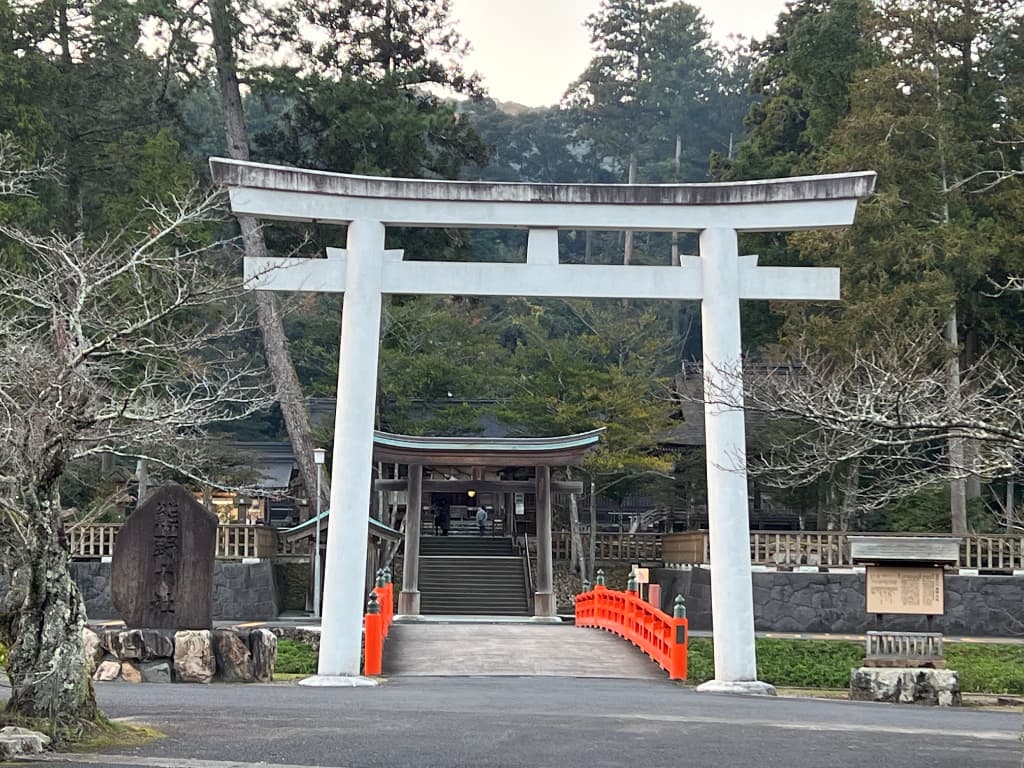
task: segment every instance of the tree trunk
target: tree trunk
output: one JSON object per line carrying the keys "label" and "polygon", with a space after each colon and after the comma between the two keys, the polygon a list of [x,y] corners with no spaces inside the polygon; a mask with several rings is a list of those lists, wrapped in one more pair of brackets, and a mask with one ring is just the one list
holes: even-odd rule
{"label": "tree trunk", "polygon": [[[952,480],[950,486],[951,528],[953,535],[967,535],[966,494],[966,483],[963,474],[965,466],[964,440],[955,436],[948,441],[949,465],[953,475],[960,475]],[[946,341],[950,348],[950,356],[947,365],[947,390],[953,414],[958,414],[961,400],[961,390],[957,320],[957,313],[954,307],[947,320],[946,331]]]}
{"label": "tree trunk", "polygon": [[[679,231],[675,230],[671,234],[671,266],[680,266],[679,237]],[[682,136],[677,133],[675,147],[675,182],[680,183],[681,170]],[[678,318],[678,312],[675,317]]]}
{"label": "tree trunk", "polygon": [[[313,455],[312,430],[304,397],[288,350],[286,337],[275,297],[271,292],[255,291],[257,312],[268,368],[275,386],[285,425],[308,499],[315,495],[317,470]],[[232,159],[247,161],[249,157],[248,139],[238,81],[229,11],[225,0],[211,0],[209,6],[228,153]],[[265,257],[267,253],[265,241],[254,217],[238,216],[246,256]],[[321,508],[329,508],[330,480],[325,466],[321,490]]]}
{"label": "tree trunk", "polygon": [[149,491],[149,478],[147,460],[143,458],[137,459],[136,474],[138,484],[137,491],[137,497],[136,506],[141,505],[147,496]]}
{"label": "tree trunk", "polygon": [[[632,262],[633,254],[633,230],[626,230],[624,234],[624,264],[627,265]],[[636,172],[637,168],[637,157],[635,152],[631,152],[629,158],[627,182],[629,184],[635,183]]]}
{"label": "tree trunk", "polygon": [[839,529],[846,531],[853,530],[852,521],[859,494],[860,474],[860,458],[855,458],[849,461],[846,471],[845,484],[840,512]]}
{"label": "tree trunk", "polygon": [[1014,525],[1016,518],[1015,512],[1014,491],[1014,482],[1011,478],[1006,481],[1005,498],[1006,519],[1004,529],[1007,534],[1012,534],[1014,531]]}
{"label": "tree trunk", "polygon": [[63,728],[77,729],[82,722],[95,723],[100,716],[85,655],[82,633],[86,620],[84,600],[70,573],[70,557],[58,508],[49,501],[53,495],[30,489],[23,494],[27,524],[26,540],[16,567],[9,573],[10,587],[0,603],[0,639],[8,648],[7,672],[12,686],[7,711],[24,717],[49,719],[52,733]]}
{"label": "tree trunk", "polygon": [[[582,540],[580,531],[579,512],[577,498],[575,493],[570,493],[569,504],[571,550],[570,561],[572,570],[578,570],[581,580],[588,578],[584,556]],[[572,479],[571,468],[567,468],[567,479]]]}

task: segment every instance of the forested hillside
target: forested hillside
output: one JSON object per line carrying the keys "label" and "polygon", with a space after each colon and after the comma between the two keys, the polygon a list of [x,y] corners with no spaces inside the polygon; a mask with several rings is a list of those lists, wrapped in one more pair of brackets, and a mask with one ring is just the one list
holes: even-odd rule
{"label": "forested hillside", "polygon": [[[1021,219],[1022,4],[1008,0],[965,0],[957,3],[809,0],[793,3],[769,38],[722,49],[697,9],[683,2],[607,2],[585,23],[592,37],[594,56],[556,106],[520,110],[495,103],[460,63],[466,48],[443,0],[324,3],[301,1],[269,6],[2,3],[0,127],[28,166],[53,159],[60,174],[43,179],[34,196],[5,199],[3,216],[23,229],[96,244],[129,226],[147,203],[206,185],[208,156],[228,154],[224,121],[253,160],[365,174],[520,181],[661,183],[745,179],[864,169],[879,171],[878,193],[848,233],[751,237],[743,245],[766,263],[840,265],[845,297],[841,307],[745,305],[744,334],[750,360],[769,364],[817,354],[832,373],[853,371],[864,352],[902,334],[946,339],[919,371],[903,366],[906,380],[942,373],[946,401],[957,401],[978,361],[1015,354],[1019,331]],[[588,469],[625,493],[636,484],[662,498],[702,495],[683,469],[696,459],[665,453],[665,437],[681,414],[677,384],[684,365],[700,359],[697,306],[635,302],[572,302],[396,297],[386,305],[378,422],[398,432],[472,432],[486,411],[518,430],[546,434],[608,426],[608,441]],[[779,486],[775,499],[815,510],[817,523],[886,526],[886,504],[912,491],[941,496],[952,478],[954,525],[967,526],[965,501],[986,481],[1012,478],[1013,451],[1001,440],[952,436],[940,426],[898,450],[855,433],[845,442],[821,418],[801,440],[775,440],[766,424],[755,442],[771,454],[761,482]],[[334,395],[339,299],[325,296],[277,299],[235,343],[259,359],[271,348],[268,379],[295,398]],[[672,263],[697,249],[693,234],[573,232],[561,236],[562,260],[586,263]],[[389,239],[414,259],[523,259],[525,235],[507,232],[395,231]],[[342,231],[274,226],[260,231],[271,253],[317,253],[344,240]],[[225,431],[249,439],[285,439],[307,446],[310,425],[276,408]],[[72,464],[60,485],[71,503],[88,504],[102,488],[93,470]],[[245,118],[224,99],[226,73],[236,78]],[[32,257],[14,236],[3,252],[11,265]],[[798,415],[845,407],[818,391],[819,404]],[[942,525],[944,501],[931,500],[933,520],[901,524]]]}

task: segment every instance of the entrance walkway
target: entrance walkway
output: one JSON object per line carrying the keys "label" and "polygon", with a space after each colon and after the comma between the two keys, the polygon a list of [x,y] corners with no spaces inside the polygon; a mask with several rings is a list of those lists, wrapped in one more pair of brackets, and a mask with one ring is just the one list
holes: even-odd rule
{"label": "entrance walkway", "polygon": [[640,650],[603,630],[578,628],[571,625],[509,622],[491,623],[474,622],[397,623],[393,625],[384,650],[383,670],[386,677],[407,676],[455,677],[460,676],[538,676],[666,680],[666,674]]}

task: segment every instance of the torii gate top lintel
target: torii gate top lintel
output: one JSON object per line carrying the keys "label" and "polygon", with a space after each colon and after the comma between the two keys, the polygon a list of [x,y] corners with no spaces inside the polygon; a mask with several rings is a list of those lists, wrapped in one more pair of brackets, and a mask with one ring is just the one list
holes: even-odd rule
{"label": "torii gate top lintel", "polygon": [[364,217],[394,226],[522,228],[535,227],[699,231],[720,222],[738,231],[772,231],[845,226],[852,222],[857,201],[873,193],[875,172],[862,172],[725,183],[643,184],[519,183],[412,179],[362,176],[214,158],[209,161],[214,182],[229,188],[234,213],[277,219],[346,223]]}

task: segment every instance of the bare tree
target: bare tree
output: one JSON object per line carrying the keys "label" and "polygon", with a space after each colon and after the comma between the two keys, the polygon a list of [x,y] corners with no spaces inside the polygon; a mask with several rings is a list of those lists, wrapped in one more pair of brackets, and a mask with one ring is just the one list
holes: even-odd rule
{"label": "bare tree", "polygon": [[[10,588],[0,598],[0,641],[8,647],[7,671],[12,686],[8,710],[28,718],[48,718],[63,728],[96,721],[98,712],[83,652],[84,603],[70,572],[70,559],[58,495],[60,479],[72,461],[102,452],[138,457],[194,475],[208,425],[243,417],[271,402],[261,371],[231,345],[233,336],[251,325],[239,297],[238,270],[223,249],[207,246],[211,224],[221,218],[221,201],[216,197],[197,197],[148,206],[134,226],[93,245],[80,236],[34,235],[0,221],[0,495],[0,573]],[[0,166],[13,173],[12,156],[0,156]]]}
{"label": "bare tree", "polygon": [[[791,362],[744,372],[744,403],[734,403],[725,391],[705,391],[705,399],[747,409],[775,431],[760,437],[768,444],[760,451],[750,451],[748,469],[770,487],[789,488],[827,478],[841,494],[840,508],[849,519],[930,487],[974,474],[989,480],[1013,475],[1024,438],[1024,354],[1009,346],[995,347],[964,371],[958,397],[949,396],[947,358],[952,353],[942,336],[931,330],[882,329],[870,349],[858,348],[846,355],[822,348],[808,337],[794,346],[789,355]],[[950,456],[949,445],[959,440],[972,440],[978,446],[969,464]]]}

